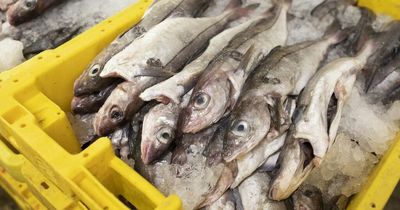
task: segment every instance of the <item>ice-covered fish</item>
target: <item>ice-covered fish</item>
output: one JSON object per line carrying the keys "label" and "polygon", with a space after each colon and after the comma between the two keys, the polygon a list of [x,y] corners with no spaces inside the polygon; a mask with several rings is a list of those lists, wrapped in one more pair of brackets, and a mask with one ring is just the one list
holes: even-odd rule
{"label": "ice-covered fish", "polygon": [[9,7],[7,11],[7,20],[10,24],[15,26],[27,21],[41,14],[50,7],[54,5],[58,4],[64,1],[65,0],[18,0],[18,1]]}
{"label": "ice-covered fish", "polygon": [[189,105],[184,111],[182,118],[182,129],[184,133],[195,133],[207,127],[216,122],[231,110],[232,110],[238,98],[242,88],[248,76],[262,58],[268,54],[274,47],[285,44],[287,37],[287,12],[290,6],[290,1],[283,0],[278,3],[275,16],[271,18],[264,18],[254,23],[246,30],[240,33],[233,38],[228,46],[213,60],[199,79],[194,88]]}
{"label": "ice-covered fish", "polygon": [[286,210],[286,206],[285,206],[284,202],[274,201],[268,198],[269,183],[271,179],[267,173],[263,172],[256,172],[250,176],[239,185],[238,189],[244,210],[250,209],[257,210]]}
{"label": "ice-covered fish", "polygon": [[170,78],[164,81],[145,90],[140,96],[143,100],[148,101],[155,99],[161,102],[166,103],[171,101],[175,103],[179,103],[183,95],[191,89],[196,83],[199,77],[207,67],[209,63],[213,60],[224,47],[226,47],[235,35],[247,29],[251,25],[255,22],[259,20],[264,17],[258,17],[245,22],[237,26],[227,29],[211,39],[209,45],[205,51],[196,59],[186,66],[185,66],[183,70],[178,73]]}
{"label": "ice-covered fish", "polygon": [[140,22],[134,27],[123,34],[115,40],[96,57],[89,66],[76,81],[74,85],[74,95],[77,96],[88,94],[99,91],[107,86],[115,80],[111,78],[101,78],[100,74],[104,68],[104,66],[111,58],[122,50],[134,40],[168,17],[173,17],[186,16],[190,17],[198,14],[198,9],[204,6],[210,0],[202,0],[198,1],[190,0],[158,0],[148,10]]}
{"label": "ice-covered fish", "polygon": [[149,164],[158,158],[169,148],[170,144],[174,141],[177,136],[177,132],[179,116],[182,108],[186,106],[191,93],[191,91],[184,96],[183,102],[178,104],[170,103],[166,105],[162,104],[159,104],[154,107],[145,115],[143,123],[142,139],[141,144],[141,149],[142,159],[145,164]]}
{"label": "ice-covered fish", "polygon": [[[201,154],[206,146],[212,139],[217,126],[215,126],[195,134],[186,134],[177,142],[177,146],[173,152],[172,157],[170,153],[164,156],[162,161],[158,161],[150,165],[146,165],[141,161],[140,154],[140,148],[136,155],[137,164],[137,170],[160,190],[163,194],[176,194],[182,199],[183,205],[183,209],[187,210],[196,209],[205,198],[206,194],[210,192],[218,180],[223,170],[224,165],[222,163],[210,167],[206,162],[206,158]],[[224,190],[221,195],[226,191]]]}
{"label": "ice-covered fish", "polygon": [[118,84],[116,83],[114,84],[113,84],[101,91],[100,92],[85,96],[78,97],[74,97],[71,103],[71,109],[74,114],[88,114],[97,112],[104,103],[111,93],[115,88]]}
{"label": "ice-covered fish", "polygon": [[[314,167],[320,165],[329,147],[333,144],[337,131],[341,117],[343,106],[351,92],[357,75],[363,68],[369,57],[376,51],[376,42],[369,40],[361,51],[354,57],[339,58],[329,63],[320,69],[311,79],[301,94],[297,106],[293,119],[293,123],[286,138],[284,147],[282,149],[278,161],[278,169],[273,179],[269,195],[271,199],[280,200],[288,198],[301,184],[309,174]],[[333,113],[328,113],[328,106],[334,105]]]}
{"label": "ice-covered fish", "polygon": [[344,40],[346,32],[337,31],[333,32],[329,31],[326,36],[319,40],[315,41],[309,41],[282,48],[278,48],[271,52],[267,57],[249,78],[247,84],[244,88],[237,105],[230,116],[230,128],[224,146],[224,159],[229,162],[253,149],[259,142],[265,138],[273,139],[288,129],[290,122],[289,113],[284,111],[288,96],[299,94],[318,68],[320,63],[325,57],[330,46]]}
{"label": "ice-covered fish", "polygon": [[288,199],[289,207],[289,209],[298,210],[323,210],[324,208],[323,202],[322,193],[317,187],[310,185],[302,185],[299,189],[294,192],[290,199]]}
{"label": "ice-covered fish", "polygon": [[[113,92],[97,114],[94,123],[95,130],[98,135],[106,135],[125,120],[130,119],[143,102],[138,96],[146,89],[154,85],[163,80],[163,77],[148,77],[143,74],[157,72],[161,73],[179,71],[184,64],[202,48],[207,44],[209,39],[220,32],[231,21],[253,9],[253,8],[237,8],[233,9],[229,9],[220,16],[207,18],[180,18],[168,19],[152,29],[139,39],[137,39],[126,48],[111,59],[106,65],[100,76],[118,74],[126,79],[129,77],[131,82],[121,83],[130,89],[126,91],[118,91],[118,87]],[[172,59],[166,63],[162,64],[163,58]],[[152,57],[160,55],[161,57]],[[135,69],[139,71],[135,73]],[[147,67],[142,69],[145,65]]]}

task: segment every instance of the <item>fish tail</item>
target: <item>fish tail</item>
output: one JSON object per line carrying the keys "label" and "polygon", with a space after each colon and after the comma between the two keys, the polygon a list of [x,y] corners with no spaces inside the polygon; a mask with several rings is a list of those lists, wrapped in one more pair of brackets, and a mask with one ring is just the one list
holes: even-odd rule
{"label": "fish tail", "polygon": [[357,53],[356,58],[360,61],[362,65],[365,65],[369,57],[377,48],[378,43],[374,39],[370,39],[366,41],[363,48]]}
{"label": "fish tail", "polygon": [[337,44],[347,39],[350,34],[352,30],[352,28],[348,28],[342,29],[341,26],[340,22],[336,19],[335,19],[332,24],[328,27],[326,31],[325,30],[324,38],[330,39],[330,44]]}

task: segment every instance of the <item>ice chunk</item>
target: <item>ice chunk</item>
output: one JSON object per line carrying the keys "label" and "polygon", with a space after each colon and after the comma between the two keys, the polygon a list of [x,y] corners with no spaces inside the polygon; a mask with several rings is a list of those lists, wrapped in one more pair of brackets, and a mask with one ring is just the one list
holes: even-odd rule
{"label": "ice chunk", "polygon": [[23,50],[23,46],[22,42],[14,40],[10,38],[6,38],[0,41],[0,72],[11,69],[12,68],[23,62],[25,59],[22,52]]}

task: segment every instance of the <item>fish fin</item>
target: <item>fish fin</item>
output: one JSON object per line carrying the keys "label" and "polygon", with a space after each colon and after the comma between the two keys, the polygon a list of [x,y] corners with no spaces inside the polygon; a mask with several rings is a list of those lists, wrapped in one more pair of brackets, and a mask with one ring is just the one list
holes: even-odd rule
{"label": "fish fin", "polygon": [[175,75],[175,73],[168,71],[166,71],[158,69],[146,69],[140,72],[136,73],[134,77],[154,77],[167,78],[171,77]]}
{"label": "fish fin", "polygon": [[[241,61],[238,67],[237,69],[236,67],[235,73],[238,71],[242,71],[246,74],[247,74],[255,68],[255,64],[252,65],[254,66],[250,66],[254,60],[255,48],[255,44],[253,44],[246,52],[243,56]],[[257,57],[261,55],[261,53],[258,53],[260,54],[255,57]]]}

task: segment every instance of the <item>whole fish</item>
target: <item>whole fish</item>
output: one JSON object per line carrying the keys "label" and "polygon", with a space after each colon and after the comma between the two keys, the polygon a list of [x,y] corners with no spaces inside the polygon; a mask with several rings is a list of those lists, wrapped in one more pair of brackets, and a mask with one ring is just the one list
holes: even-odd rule
{"label": "whole fish", "polygon": [[242,201],[243,209],[262,210],[286,210],[286,206],[285,206],[284,202],[273,201],[268,198],[269,183],[271,179],[267,173],[260,172],[256,172],[250,176],[245,180],[238,186],[238,190]]}
{"label": "whole fish", "polygon": [[224,159],[229,162],[253,149],[259,142],[265,138],[273,139],[288,129],[290,122],[289,113],[283,111],[288,95],[298,95],[318,68],[320,63],[325,57],[330,46],[343,40],[346,33],[328,30],[326,36],[319,40],[315,41],[308,41],[290,46],[281,48],[277,48],[272,52],[267,57],[249,78],[247,84],[244,88],[237,105],[230,116],[230,126],[224,146]]}
{"label": "whole fish", "polygon": [[322,193],[317,187],[310,185],[302,185],[299,189],[295,191],[287,203],[289,203],[288,208],[288,209],[299,210],[323,210],[324,208],[323,202]]}
{"label": "whole fish", "polygon": [[142,100],[149,101],[154,99],[159,101],[163,103],[167,103],[171,101],[175,103],[180,103],[182,96],[188,92],[196,83],[199,77],[207,67],[210,62],[214,59],[223,48],[227,46],[234,36],[243,31],[248,29],[254,22],[259,21],[262,17],[258,17],[245,22],[235,27],[227,29],[216,36],[210,40],[210,43],[206,50],[196,59],[186,66],[185,65],[184,69],[175,75],[168,79],[145,90],[140,96]]}
{"label": "whole fish", "polygon": [[[169,19],[156,26],[139,39],[137,39],[126,48],[111,59],[106,65],[101,75],[119,75],[126,78],[130,77],[129,81],[121,84],[126,86],[124,93],[115,89],[114,91],[97,114],[94,123],[95,132],[99,135],[106,135],[125,120],[130,119],[143,102],[138,96],[146,89],[154,85],[163,80],[161,77],[149,77],[136,75],[135,69],[142,72],[141,74],[148,72],[165,72],[165,69],[169,69],[168,72],[173,72],[177,71],[203,47],[207,44],[209,39],[221,31],[228,23],[251,10],[251,8],[230,9],[217,17],[203,18],[179,18]],[[163,58],[170,59],[165,65],[161,62]],[[148,67],[142,69],[143,65]]]}
{"label": "whole fish", "polygon": [[60,3],[64,1],[62,0],[18,0],[18,1],[9,7],[7,11],[7,19],[10,24],[14,26],[16,26],[33,18],[40,15],[41,14],[50,7]]}
{"label": "whole fish", "polygon": [[[279,166],[272,182],[269,197],[275,200],[280,200],[288,198],[301,184],[307,177],[313,168],[320,165],[329,147],[333,144],[337,131],[341,117],[343,106],[351,92],[357,75],[363,68],[369,57],[376,49],[377,43],[370,39],[356,57],[339,58],[329,63],[320,69],[311,79],[301,94],[297,106],[293,119],[293,123],[286,138],[284,147],[282,149],[278,161]],[[328,107],[332,98],[336,98],[334,113],[330,113],[331,118],[328,120]]]}
{"label": "whole fish", "polygon": [[196,84],[188,106],[185,110],[182,116],[182,131],[185,133],[195,133],[207,127],[216,122],[229,112],[234,106],[238,98],[242,88],[249,74],[263,57],[267,55],[274,47],[285,44],[287,37],[287,12],[290,5],[290,1],[284,0],[278,4],[274,18],[264,18],[256,22],[246,30],[238,34],[232,39],[230,43],[210,64],[207,69],[201,76]]}
{"label": "whole fish", "polygon": [[144,163],[148,164],[152,162],[158,158],[166,151],[177,136],[178,121],[180,112],[184,106],[186,106],[191,93],[190,92],[183,97],[187,99],[183,102],[178,104],[170,103],[166,105],[162,104],[159,104],[154,107],[145,115],[143,123],[142,139],[141,144],[141,157]]}
{"label": "whole fish", "polygon": [[210,205],[202,209],[207,210],[240,210],[236,208],[236,201],[232,190],[228,190],[216,201]]}
{"label": "whole fish", "polygon": [[88,114],[97,112],[104,103],[111,93],[115,88],[117,85],[117,83],[115,83],[106,88],[98,93],[86,96],[76,97],[73,98],[71,104],[71,109],[74,114]]}
{"label": "whole fish", "polygon": [[116,39],[96,57],[88,67],[75,82],[74,87],[74,95],[77,96],[89,94],[97,92],[111,84],[116,79],[110,78],[101,78],[100,74],[103,70],[105,65],[111,58],[122,50],[134,40],[168,17],[173,17],[186,16],[190,17],[198,14],[198,9],[204,6],[210,0],[202,0],[198,1],[190,0],[159,0],[154,3],[146,12],[142,19],[139,23]]}

